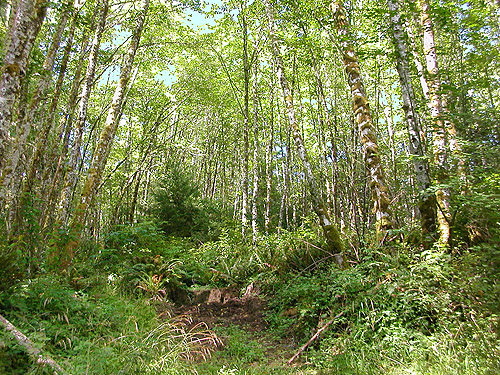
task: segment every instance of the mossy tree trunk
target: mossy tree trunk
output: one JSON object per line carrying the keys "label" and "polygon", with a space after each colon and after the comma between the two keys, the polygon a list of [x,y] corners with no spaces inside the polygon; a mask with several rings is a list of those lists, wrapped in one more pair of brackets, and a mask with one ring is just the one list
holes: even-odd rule
{"label": "mossy tree trunk", "polygon": [[36,129],[36,125],[40,123],[42,111],[40,109],[42,100],[46,98],[48,90],[52,81],[52,69],[53,71],[56,56],[70,11],[70,5],[66,3],[59,18],[58,23],[45,59],[43,63],[41,72],[32,98],[22,118],[17,119],[17,128],[15,141],[13,143],[7,159],[6,167],[3,172],[1,178],[4,188],[8,190],[11,196],[9,200],[12,200],[13,209],[15,209],[15,202],[19,200],[17,187],[21,185],[19,182],[23,180],[24,170],[19,163],[23,155],[30,134],[34,129],[39,134],[41,129]]}
{"label": "mossy tree trunk", "polygon": [[408,59],[407,47],[404,32],[401,23],[401,17],[398,4],[398,0],[388,0],[392,30],[393,42],[396,54],[396,66],[398,73],[402,94],[403,104],[409,137],[409,152],[414,171],[416,184],[419,194],[418,208],[420,214],[422,230],[424,234],[430,234],[435,231],[436,223],[436,208],[435,195],[428,191],[431,184],[428,162],[425,157],[424,147],[421,134],[423,134],[419,115],[416,106],[414,90],[411,80]]}
{"label": "mossy tree trunk", "polygon": [[110,108],[103,128],[96,146],[94,152],[87,178],[82,191],[71,225],[72,240],[66,246],[66,255],[71,262],[74,250],[78,244],[85,221],[86,215],[98,191],[111,148],[118,126],[125,94],[130,78],[135,57],[139,44],[147,13],[149,6],[149,0],[143,0],[143,5],[137,19],[137,25],[134,31],[128,50],[124,59],[124,63],[121,68],[120,77],[115,90]]}
{"label": "mossy tree trunk", "polygon": [[[77,24],[79,18],[79,14],[76,1],[74,7],[69,9],[70,16],[72,14],[72,21],[65,42],[65,46],[59,69],[59,71],[50,105],[47,111],[42,117],[42,126],[38,133],[35,150],[30,162],[26,178],[25,192],[31,191],[34,184],[37,173],[41,173],[41,165],[42,155],[47,152],[47,143],[55,122],[59,100],[62,92],[64,80],[70,59],[73,46],[73,42]],[[48,187],[49,183],[47,180],[46,184]]]}
{"label": "mossy tree trunk", "polygon": [[330,218],[325,204],[315,175],[314,174],[296,118],[292,95],[284,70],[283,60],[279,50],[279,46],[277,42],[273,12],[269,0],[265,1],[267,15],[269,22],[269,29],[271,48],[274,59],[277,76],[282,88],[286,114],[288,123],[291,128],[295,145],[297,149],[297,153],[302,163],[304,172],[312,202],[313,208],[318,217],[328,246],[328,250],[334,257],[335,262],[342,268],[348,267],[339,232]]}
{"label": "mossy tree trunk", "polygon": [[58,220],[62,223],[67,224],[69,219],[71,204],[74,192],[78,179],[78,165],[81,159],[81,150],[83,138],[84,127],[87,116],[87,111],[91,92],[93,87],[99,52],[102,37],[106,23],[109,7],[109,0],[100,0],[98,5],[99,19],[90,50],[88,63],[85,77],[81,91],[77,117],[73,132],[73,142],[68,164],[58,212]]}
{"label": "mossy tree trunk", "polygon": [[336,26],[339,35],[344,67],[352,95],[352,102],[355,119],[357,123],[364,154],[366,168],[369,174],[369,182],[373,204],[373,211],[376,217],[377,239],[383,239],[387,230],[393,228],[393,221],[392,214],[389,207],[390,203],[387,184],[385,178],[377,142],[375,130],[364,84],[362,78],[357,55],[350,41],[351,36],[349,31],[348,22],[343,4],[339,1],[331,2],[331,10],[335,19]]}
{"label": "mossy tree trunk", "polygon": [[[48,157],[50,163],[55,164],[50,168],[46,168],[42,174],[43,188],[42,195],[47,197],[42,208],[39,222],[41,228],[46,227],[50,221],[54,221],[59,216],[60,210],[56,210],[56,205],[60,202],[60,198],[64,191],[64,182],[66,169],[66,165],[69,155],[69,144],[79,97],[80,88],[83,80],[81,79],[85,61],[87,57],[87,49],[90,42],[89,33],[96,29],[97,12],[94,12],[91,19],[89,29],[81,35],[80,53],[78,59],[75,64],[76,70],[72,78],[71,88],[63,111],[63,115],[58,125],[55,129],[56,136],[59,141],[57,147],[53,147]],[[55,119],[56,111],[47,114],[50,116],[49,122],[55,123]],[[54,95],[51,108],[57,108],[57,97]],[[59,76],[56,88],[63,83],[64,77]],[[71,52],[72,46],[67,44],[66,48]],[[63,67],[64,57],[61,63],[61,73]],[[51,149],[47,146],[46,150]]]}
{"label": "mossy tree trunk", "polygon": [[444,125],[442,101],[441,96],[441,86],[435,41],[433,23],[430,14],[430,6],[426,0],[420,0],[421,12],[421,22],[423,29],[423,46],[426,65],[427,75],[426,79],[429,91],[429,106],[433,123],[433,146],[434,162],[436,170],[436,182],[438,186],[436,190],[437,214],[437,219],[440,236],[439,243],[443,246],[448,246],[450,239],[450,225],[451,221],[450,204],[451,196],[450,189],[441,185],[446,183],[448,179],[448,148],[446,130]]}
{"label": "mossy tree trunk", "polygon": [[[14,107],[21,97],[21,85],[27,70],[30,55],[36,38],[41,28],[44,19],[47,4],[47,0],[20,0],[16,7],[11,9],[8,29],[4,47],[4,57],[0,73],[0,174],[0,201],[5,199],[7,192],[4,176],[10,176],[13,172],[10,160],[12,156],[7,157],[11,141],[9,135],[13,118]],[[22,129],[16,129],[16,138],[23,134]]]}

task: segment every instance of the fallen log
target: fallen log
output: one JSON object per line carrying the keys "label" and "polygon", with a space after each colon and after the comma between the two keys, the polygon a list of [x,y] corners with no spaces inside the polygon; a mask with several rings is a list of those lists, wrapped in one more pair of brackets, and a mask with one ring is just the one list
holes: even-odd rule
{"label": "fallen log", "polygon": [[306,349],[307,349],[310,344],[317,340],[321,333],[325,331],[333,322],[344,314],[344,312],[341,312],[334,317],[321,327],[316,332],[308,341],[308,342],[301,347],[287,362],[289,365],[298,358],[301,353]]}
{"label": "fallen log", "polygon": [[43,355],[41,350],[35,347],[34,343],[26,336],[21,332],[11,323],[7,319],[0,315],[0,323],[6,331],[8,331],[16,340],[21,346],[25,348],[28,354],[32,359],[35,363],[41,366],[48,366],[54,370],[54,374],[67,374],[67,372],[57,363],[47,355]]}

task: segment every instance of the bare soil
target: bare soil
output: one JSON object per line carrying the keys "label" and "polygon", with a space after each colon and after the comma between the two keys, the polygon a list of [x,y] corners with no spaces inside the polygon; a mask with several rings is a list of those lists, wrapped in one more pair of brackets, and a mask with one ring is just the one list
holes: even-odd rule
{"label": "bare soil", "polygon": [[[279,339],[269,334],[269,325],[264,318],[268,309],[267,302],[259,293],[259,289],[250,284],[243,296],[239,297],[239,289],[234,287],[193,290],[191,297],[191,303],[175,306],[171,306],[160,313],[161,316],[177,319],[183,319],[188,322],[187,330],[202,325],[211,330],[221,327],[236,326],[247,333],[251,339],[258,342],[263,348],[270,363],[283,365],[293,354],[296,346],[291,339]],[[212,350],[224,350],[224,345],[231,337],[220,337],[218,348],[212,348]]]}

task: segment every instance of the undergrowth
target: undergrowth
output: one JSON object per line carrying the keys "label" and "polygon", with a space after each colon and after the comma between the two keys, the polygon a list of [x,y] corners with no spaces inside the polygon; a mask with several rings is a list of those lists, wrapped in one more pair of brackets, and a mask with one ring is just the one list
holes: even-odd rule
{"label": "undergrowth", "polygon": [[[19,255],[12,246],[1,254],[6,263],[1,271],[0,312],[72,374],[270,374],[304,374],[470,374],[491,375],[500,373],[499,312],[500,301],[498,244],[492,239],[450,253],[434,248],[423,251],[405,243],[393,244],[390,251],[366,247],[358,252],[360,262],[343,272],[332,264],[316,227],[305,219],[299,231],[260,236],[255,246],[245,243],[237,227],[222,228],[217,240],[198,244],[189,239],[167,237],[151,223],[117,227],[106,237],[104,249],[91,243],[84,243],[71,270],[64,276],[57,276],[41,264],[37,277],[23,277],[16,264]],[[193,330],[188,322],[172,318],[160,319],[158,314],[168,302],[188,303],[190,288],[202,286],[238,286],[243,290],[250,283],[257,285],[268,302],[267,318],[270,328],[263,337],[250,336],[242,329],[231,327],[214,332],[201,325]],[[0,337],[0,374],[30,374],[41,373],[17,344],[3,330]],[[317,329],[337,315],[327,331],[302,354],[295,367],[284,367],[284,357],[273,363],[266,342],[293,342],[292,352],[306,342]],[[217,345],[220,336],[224,338],[225,348],[214,353],[199,343],[205,340]]]}

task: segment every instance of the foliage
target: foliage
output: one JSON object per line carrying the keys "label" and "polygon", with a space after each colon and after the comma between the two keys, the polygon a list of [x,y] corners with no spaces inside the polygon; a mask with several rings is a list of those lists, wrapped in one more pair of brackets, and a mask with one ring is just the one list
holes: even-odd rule
{"label": "foliage", "polygon": [[419,254],[412,254],[410,249],[400,248],[396,257],[388,257],[372,252],[365,254],[364,263],[345,271],[340,271],[334,267],[327,267],[318,272],[284,279],[280,285],[274,282],[275,296],[272,301],[274,311],[270,316],[270,322],[283,334],[307,338],[316,329],[316,325],[343,310],[344,315],[337,320],[321,341],[308,356],[308,360],[327,373],[331,371],[352,374],[398,373],[404,369],[403,373],[434,374],[462,373],[467,374],[494,374],[500,369],[498,358],[499,343],[496,308],[498,301],[497,281],[499,276],[497,267],[480,277],[475,275],[480,262],[490,258],[497,251],[492,248],[472,249],[463,259],[456,259],[445,253],[433,249]]}
{"label": "foliage", "polygon": [[298,271],[315,267],[331,258],[331,254],[324,250],[324,242],[319,233],[319,228],[313,223],[313,219],[307,217],[300,228],[293,232],[283,230],[279,233],[258,237],[256,245],[251,245],[242,238],[240,226],[227,227],[221,228],[221,234],[217,241],[206,242],[201,246],[190,251],[195,262],[211,270],[210,278],[202,278],[201,283],[226,283],[244,282],[249,279],[258,278],[260,274],[273,273],[281,274],[293,270]]}
{"label": "foliage", "polygon": [[184,170],[179,165],[173,164],[167,174],[159,181],[157,189],[153,192],[154,203],[150,210],[152,214],[160,223],[162,231],[167,235],[181,237],[192,237],[204,241],[208,239],[214,239],[218,237],[219,233],[218,223],[223,221],[224,214],[215,201],[200,198],[198,187],[194,184],[191,176]]}
{"label": "foliage", "polygon": [[169,243],[158,228],[153,223],[144,222],[131,226],[119,226],[106,237],[106,248],[101,249],[90,258],[90,263],[85,262],[81,269],[80,274],[85,274],[86,267],[93,267],[105,272],[99,277],[107,279],[113,285],[128,293],[143,293],[152,301],[160,301],[175,298],[180,291],[184,288],[179,281],[185,276],[182,266],[182,261],[177,257],[182,254],[181,247],[173,241]]}
{"label": "foliage", "polygon": [[21,264],[21,258],[20,253],[17,249],[2,242],[0,242],[0,265],[1,263],[0,272],[0,293],[1,293],[7,290],[17,282],[23,275]]}
{"label": "foliage", "polygon": [[457,210],[454,225],[454,232],[456,235],[457,245],[457,249],[466,246],[471,246],[478,243],[491,242],[496,242],[500,235],[500,175],[497,173],[489,173],[485,175],[482,173],[477,176],[471,177],[475,180],[471,187],[471,195],[456,196],[456,204]]}
{"label": "foliage", "polygon": [[[108,285],[103,285],[84,291],[76,291],[53,277],[42,277],[18,285],[0,300],[0,311],[45,351],[53,354],[64,368],[74,374],[92,373],[97,374],[135,373],[154,374],[185,374],[181,358],[211,354],[205,349],[200,347],[200,340],[218,341],[217,336],[203,327],[189,328],[184,321],[157,321],[156,311],[142,299],[136,300],[119,295]],[[22,349],[18,347],[15,341],[6,338],[0,350],[0,368],[4,373],[17,374],[25,374],[38,373]]]}
{"label": "foliage", "polygon": [[[369,99],[396,226],[384,240],[402,239],[381,248],[370,246],[375,237],[373,207],[347,83],[338,48],[343,39],[335,35],[331,7],[321,2],[273,1],[284,67],[281,74],[290,80],[300,133],[329,212],[347,241],[352,268],[342,271],[331,265],[331,259],[312,211],[305,175],[285,120],[281,93],[270,51],[264,2],[225,2],[212,6],[193,0],[178,2],[152,1],[134,70],[119,116],[118,130],[98,172],[100,181],[92,193],[81,233],[69,231],[85,175],[91,176],[99,137],[130,35],[138,2],[124,2],[110,8],[97,63],[98,74],[85,111],[77,82],[85,82],[85,40],[92,41],[100,1],[81,2],[72,46],[69,40],[72,15],[67,21],[53,66],[45,74],[42,68],[61,14],[59,2],[48,2],[48,13],[38,36],[33,35],[33,50],[18,53],[30,59],[20,89],[0,89],[17,94],[1,103],[16,103],[12,119],[2,115],[1,141],[8,145],[5,161],[20,160],[12,171],[0,161],[0,311],[74,374],[188,373],[198,368],[202,374],[268,374],[265,348],[259,340],[232,326],[221,331],[227,338],[227,348],[215,354],[214,362],[197,365],[182,360],[204,352],[198,341],[218,339],[201,324],[194,332],[186,321],[158,320],[157,313],[173,302],[188,303],[189,287],[234,285],[243,288],[253,282],[263,291],[271,309],[268,318],[273,335],[293,337],[298,347],[330,317],[344,313],[306,353],[303,368],[278,369],[272,373],[413,374],[499,374],[500,258],[500,134],[499,1],[452,1],[430,2],[435,31],[448,155],[438,161],[431,145],[437,129],[429,120],[428,101],[419,83],[418,60],[423,62],[419,2],[398,2],[408,36],[410,75],[416,98],[413,116],[421,118],[424,156],[432,175],[448,175],[439,185],[431,182],[428,193],[443,187],[450,191],[452,239],[448,250],[432,247],[433,232],[422,236],[418,209],[419,191],[403,111],[390,25],[387,5],[370,0],[345,2],[353,43]],[[3,332],[0,336],[0,373],[39,373],[16,343]],[[5,1],[0,1],[0,45],[9,47],[10,21]],[[59,210],[63,185],[75,200],[61,217]],[[191,23],[188,8],[208,17],[207,27]],[[255,242],[250,244],[250,211],[257,208]],[[77,115],[85,118],[82,129],[74,129]],[[1,66],[3,78],[18,65]],[[62,70],[66,46],[69,53],[67,71]],[[73,255],[65,245],[80,242]],[[33,158],[39,145],[43,158]],[[15,177],[4,186],[6,174]],[[35,92],[47,83],[46,92]],[[69,179],[75,171],[76,185]]]}

